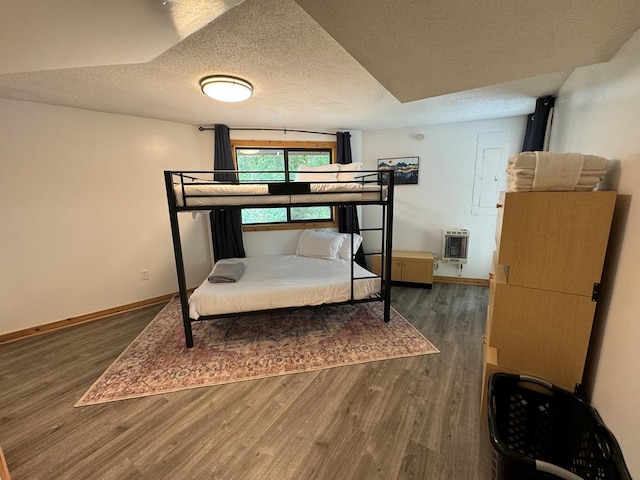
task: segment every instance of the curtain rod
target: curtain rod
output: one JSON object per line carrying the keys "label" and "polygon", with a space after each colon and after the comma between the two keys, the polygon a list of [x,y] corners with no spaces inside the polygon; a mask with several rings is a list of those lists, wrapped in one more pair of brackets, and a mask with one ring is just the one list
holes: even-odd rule
{"label": "curtain rod", "polygon": [[[234,128],[230,127],[229,130],[235,130],[258,131],[280,131],[285,134],[288,132],[305,133],[323,135],[337,135],[337,133],[322,132],[302,130],[293,129],[277,128],[250,128],[236,127]],[[215,130],[215,127],[208,127],[198,126],[199,131],[211,130]]]}

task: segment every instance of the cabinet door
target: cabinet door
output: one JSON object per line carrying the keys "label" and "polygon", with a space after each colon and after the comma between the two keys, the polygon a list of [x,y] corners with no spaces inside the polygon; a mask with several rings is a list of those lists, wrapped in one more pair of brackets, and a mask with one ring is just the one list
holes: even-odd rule
{"label": "cabinet door", "polygon": [[[400,260],[393,258],[391,264],[391,281],[402,281],[402,264]],[[377,275],[381,275],[382,270],[381,259],[381,255],[372,255],[372,273]]]}
{"label": "cabinet door", "polygon": [[503,213],[499,216],[497,237],[498,251],[498,264],[508,266],[508,284],[587,296],[591,297],[594,284],[600,282],[617,192],[598,192],[528,192],[508,193],[504,194]]}
{"label": "cabinet door", "polygon": [[419,260],[401,259],[402,267],[402,281],[416,283],[432,283],[432,263],[425,260]]}
{"label": "cabinet door", "polygon": [[505,366],[537,376],[556,384],[571,385],[581,382],[591,331],[596,304],[588,297],[496,283],[491,286],[494,287],[487,337],[488,345],[497,349],[499,362]]}

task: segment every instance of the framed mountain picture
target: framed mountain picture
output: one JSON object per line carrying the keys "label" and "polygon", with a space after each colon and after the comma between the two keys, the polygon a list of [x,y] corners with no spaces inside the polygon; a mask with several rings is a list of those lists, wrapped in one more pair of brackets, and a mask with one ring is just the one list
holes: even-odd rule
{"label": "framed mountain picture", "polygon": [[407,157],[385,158],[378,159],[378,171],[394,171],[396,185],[405,184],[418,184],[419,164],[419,157],[415,156],[416,157]]}

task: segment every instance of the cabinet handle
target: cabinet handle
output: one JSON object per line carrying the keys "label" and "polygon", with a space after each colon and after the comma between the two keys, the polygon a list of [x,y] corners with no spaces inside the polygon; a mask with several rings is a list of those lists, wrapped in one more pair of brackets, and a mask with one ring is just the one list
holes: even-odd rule
{"label": "cabinet handle", "polygon": [[503,204],[497,203],[496,206],[496,208],[503,208]]}

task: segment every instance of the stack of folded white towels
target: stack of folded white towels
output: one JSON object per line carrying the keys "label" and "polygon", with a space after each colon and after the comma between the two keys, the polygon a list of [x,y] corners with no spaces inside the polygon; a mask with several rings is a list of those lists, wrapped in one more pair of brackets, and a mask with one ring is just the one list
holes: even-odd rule
{"label": "stack of folded white towels", "polygon": [[535,152],[523,152],[523,153],[511,156],[508,161],[507,171],[507,192],[539,191],[590,191],[595,189],[604,178],[608,169],[609,160],[603,157],[573,153]]}

